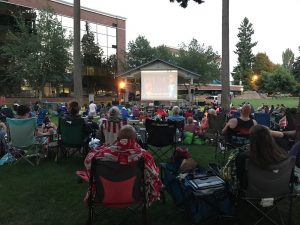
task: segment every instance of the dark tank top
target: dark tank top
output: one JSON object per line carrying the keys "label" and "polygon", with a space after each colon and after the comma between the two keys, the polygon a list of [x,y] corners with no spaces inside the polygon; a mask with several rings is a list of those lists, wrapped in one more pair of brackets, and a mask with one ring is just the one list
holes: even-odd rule
{"label": "dark tank top", "polygon": [[249,142],[250,129],[254,124],[253,120],[251,119],[245,121],[239,118],[237,118],[238,124],[237,122],[237,126],[233,129],[229,128],[228,131],[228,141],[234,146],[239,147],[250,143]]}

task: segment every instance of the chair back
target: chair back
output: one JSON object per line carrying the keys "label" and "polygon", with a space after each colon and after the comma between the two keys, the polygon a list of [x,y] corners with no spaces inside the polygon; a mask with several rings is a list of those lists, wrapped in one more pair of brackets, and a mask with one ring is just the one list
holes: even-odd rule
{"label": "chair back", "polygon": [[43,109],[42,111],[38,113],[37,122],[38,125],[42,125],[47,114],[48,114],[48,110],[47,109]]}
{"label": "chair back", "polygon": [[98,159],[94,159],[92,163],[90,182],[90,186],[94,180],[96,185],[96,190],[94,202],[97,203],[101,203],[107,206],[114,207],[126,207],[129,205],[136,203],[140,203],[145,201],[144,170],[144,158],[141,158],[140,160],[130,165],[126,165],[116,162],[106,161],[102,161]]}
{"label": "chair back", "polygon": [[17,119],[7,118],[7,123],[8,123],[10,139],[12,146],[13,146],[21,148],[27,147],[33,145],[35,141],[35,132],[37,124],[36,121],[36,117],[31,117],[33,118],[21,119]]}
{"label": "chair back", "polygon": [[224,114],[220,114],[216,116],[217,115],[208,114],[208,128],[209,132],[219,132],[219,134],[222,130],[226,122],[226,116]]}
{"label": "chair back", "polygon": [[240,116],[240,111],[237,111],[233,113],[233,118],[239,118]]}
{"label": "chair back", "polygon": [[14,116],[13,112],[11,108],[3,108],[2,107],[1,112],[6,118],[14,118]]}
{"label": "chair back", "polygon": [[176,130],[178,126],[177,122],[175,121],[159,121],[148,119],[146,119],[145,125],[147,133],[148,133],[147,144],[157,147],[162,147],[166,146],[173,145],[176,143]]}
{"label": "chair back", "polygon": [[246,160],[246,171],[248,183],[247,182],[246,196],[249,197],[268,198],[277,197],[291,193],[291,179],[294,167],[295,167],[295,157],[291,157],[275,165],[272,165],[267,168],[260,168],[256,165],[249,159]]}
{"label": "chair back", "polygon": [[69,147],[78,147],[83,146],[84,142],[85,135],[84,130],[84,124],[85,122],[83,118],[70,119],[60,118],[59,117],[59,121],[58,132],[61,137],[61,143]]}
{"label": "chair back", "polygon": [[270,114],[266,113],[260,113],[256,112],[255,114],[254,112],[254,118],[257,122],[258,124],[263,125],[267,127],[270,127]]}

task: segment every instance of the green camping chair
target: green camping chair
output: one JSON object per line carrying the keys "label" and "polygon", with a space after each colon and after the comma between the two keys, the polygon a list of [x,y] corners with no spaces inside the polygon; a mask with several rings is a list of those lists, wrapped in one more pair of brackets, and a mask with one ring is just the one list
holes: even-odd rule
{"label": "green camping chair", "polygon": [[[17,162],[23,159],[29,163],[34,166],[39,164],[40,157],[39,150],[43,143],[43,137],[35,137],[35,133],[37,125],[37,120],[34,116],[33,118],[21,119],[7,118],[7,122],[9,129],[9,145],[14,149],[13,154],[16,163]],[[35,158],[35,163],[30,159]]]}
{"label": "green camping chair", "polygon": [[59,119],[58,133],[60,137],[58,142],[59,146],[58,154],[57,155],[55,160],[57,161],[59,156],[59,155],[70,156],[74,155],[77,151],[78,152],[83,156],[85,156],[87,152],[88,146],[88,133],[85,129],[85,122],[83,118],[74,119],[70,119],[60,118]]}

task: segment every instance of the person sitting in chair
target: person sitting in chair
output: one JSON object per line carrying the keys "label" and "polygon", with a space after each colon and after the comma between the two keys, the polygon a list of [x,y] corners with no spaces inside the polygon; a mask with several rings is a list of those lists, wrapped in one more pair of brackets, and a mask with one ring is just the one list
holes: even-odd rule
{"label": "person sitting in chair", "polygon": [[109,110],[108,115],[108,120],[103,121],[102,127],[104,138],[105,136],[105,144],[113,144],[117,139],[117,135],[124,123],[125,125],[127,121],[123,121],[122,118],[121,113],[118,107],[116,106],[114,106]]}
{"label": "person sitting in chair", "polygon": [[26,105],[19,105],[16,112],[16,119],[25,119],[30,117],[30,108]]}
{"label": "person sitting in chair", "polygon": [[266,127],[262,125],[254,125],[250,130],[250,143],[249,150],[242,152],[237,156],[236,163],[237,173],[237,177],[243,187],[246,183],[245,170],[245,162],[247,158],[248,158],[260,168],[267,168],[271,165],[274,165],[288,158],[288,155],[286,151],[278,146],[276,142],[272,136],[271,131]]}
{"label": "person sitting in chair", "polygon": [[167,120],[172,121],[178,121],[176,122],[180,121],[183,121],[184,119],[184,117],[180,115],[179,116],[180,110],[181,109],[177,106],[174,106],[172,110],[172,115],[167,117]]}
{"label": "person sitting in chair", "polygon": [[[148,204],[154,201],[159,199],[161,190],[162,184],[159,178],[159,168],[155,164],[153,157],[149,152],[141,148],[141,146],[137,143],[136,138],[137,137],[135,129],[130,125],[124,125],[120,130],[117,137],[117,141],[110,146],[104,145],[91,150],[85,159],[84,163],[89,175],[93,158],[100,159],[104,161],[109,161],[118,162],[121,164],[129,165],[137,161],[142,157],[144,157],[145,167],[146,191],[146,196]],[[87,180],[86,178],[81,176],[83,179]]]}
{"label": "person sitting in chair", "polygon": [[258,123],[255,120],[250,118],[251,110],[251,105],[249,104],[244,104],[241,109],[239,118],[231,118],[227,123],[224,128],[223,127],[222,133],[227,135],[229,144],[233,145],[235,147],[239,147],[245,145],[249,143],[249,140],[250,128]]}
{"label": "person sitting in chair", "polygon": [[184,131],[186,132],[190,132],[194,134],[197,134],[198,135],[200,130],[199,126],[196,124],[195,123],[193,117],[188,117],[187,120],[187,122],[184,127]]}
{"label": "person sitting in chair", "polygon": [[[68,108],[68,113],[65,114],[61,117],[66,120],[70,120],[83,119],[80,115],[79,113],[80,111],[80,107],[78,103],[79,102],[73,101],[69,103]],[[84,122],[83,131],[85,135],[85,140],[88,141],[88,138],[92,131],[90,127],[87,123],[88,122]],[[60,123],[58,126],[58,131],[60,131]]]}

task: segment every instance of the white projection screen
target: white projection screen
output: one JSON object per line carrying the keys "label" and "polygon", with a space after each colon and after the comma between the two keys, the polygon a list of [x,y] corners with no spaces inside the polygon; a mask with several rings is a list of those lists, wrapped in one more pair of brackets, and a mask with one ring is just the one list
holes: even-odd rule
{"label": "white projection screen", "polygon": [[177,70],[165,70],[163,71],[141,71],[141,100],[177,100],[178,75],[178,74]]}

